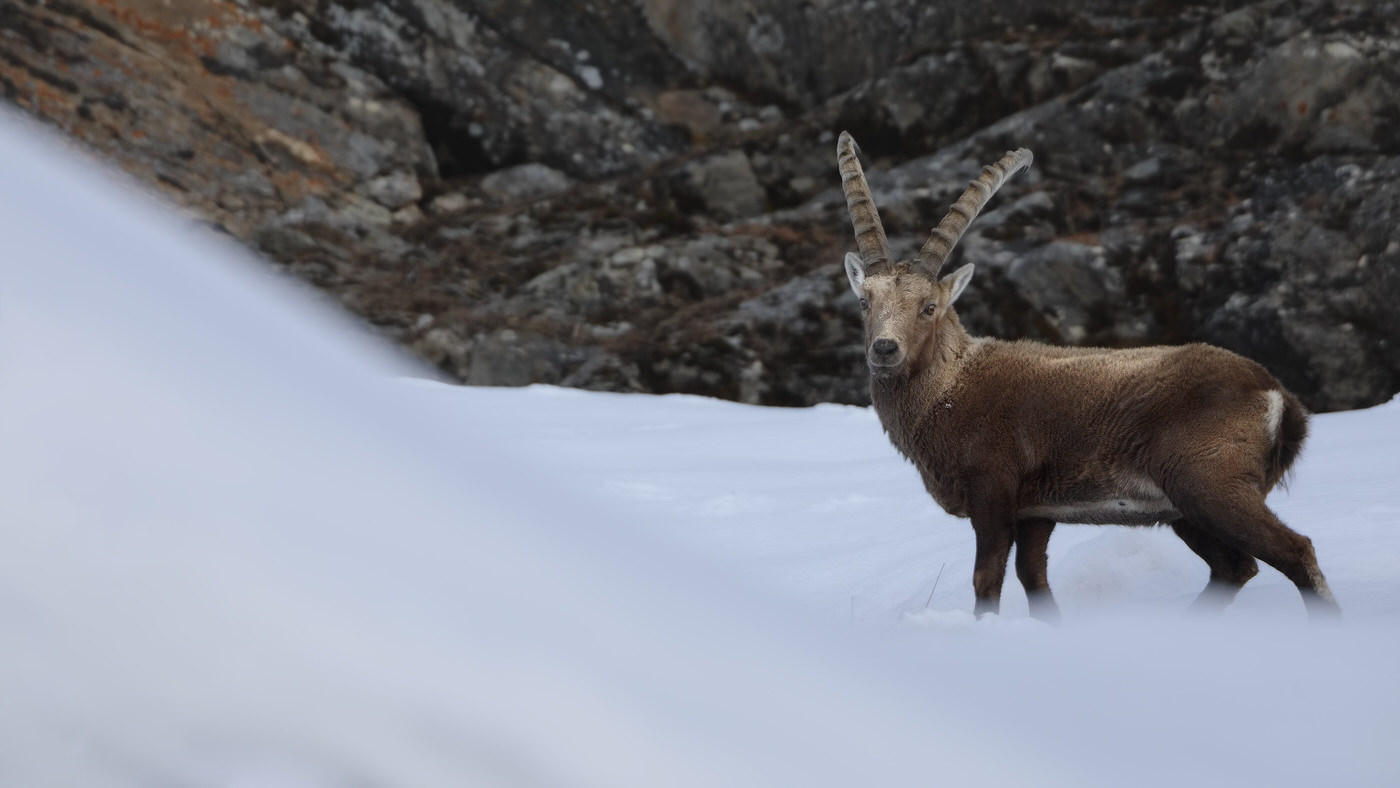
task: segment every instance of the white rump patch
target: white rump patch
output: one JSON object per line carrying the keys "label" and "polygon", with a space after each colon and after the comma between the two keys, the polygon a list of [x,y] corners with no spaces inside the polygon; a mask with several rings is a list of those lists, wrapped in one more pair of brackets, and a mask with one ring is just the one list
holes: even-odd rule
{"label": "white rump patch", "polygon": [[1267,433],[1272,441],[1277,441],[1278,435],[1284,408],[1284,402],[1282,392],[1275,390],[1265,392],[1267,406],[1265,418]]}

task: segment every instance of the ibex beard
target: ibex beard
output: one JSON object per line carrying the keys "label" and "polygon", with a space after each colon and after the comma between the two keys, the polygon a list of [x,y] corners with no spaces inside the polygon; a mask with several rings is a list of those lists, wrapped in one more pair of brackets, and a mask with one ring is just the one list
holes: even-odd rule
{"label": "ibex beard", "polygon": [[976,542],[973,582],[976,614],[997,613],[1006,567],[1014,543],[1017,575],[1026,590],[1033,616],[1054,620],[1059,614],[1048,584],[1046,556],[1049,538],[1057,523],[1144,525],[1167,524],[1210,568],[1210,580],[1192,607],[1203,610],[1223,609],[1258,570],[1256,558],[1278,569],[1296,585],[1313,616],[1337,614],[1338,608],[1317,563],[1311,540],[1286,527],[1264,502],[1297,458],[1307,434],[1307,409],[1262,366],[1226,350],[1203,344],[1117,349],[1064,347],[969,336],[952,306],[973,278],[971,263],[943,276],[942,265],[968,226],[1007,178],[1032,164],[1031,152],[1020,148],[987,167],[955,203],[914,259],[894,261],[850,134],[842,132],[837,145],[838,163],[859,252],[846,255],[845,270],[862,310],[873,405],[891,442],[919,470],[928,493],[951,515],[970,518]]}

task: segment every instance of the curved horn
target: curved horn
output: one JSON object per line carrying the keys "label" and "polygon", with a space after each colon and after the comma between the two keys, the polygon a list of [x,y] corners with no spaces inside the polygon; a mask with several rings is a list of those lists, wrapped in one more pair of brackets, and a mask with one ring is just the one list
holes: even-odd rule
{"label": "curved horn", "polygon": [[953,205],[918,253],[916,265],[931,278],[936,279],[945,261],[972,221],[1008,178],[1021,170],[1029,168],[1033,160],[1033,153],[1024,147],[1013,151],[1008,151],[1003,158],[993,165],[985,166],[982,173]]}
{"label": "curved horn", "polygon": [[888,263],[890,253],[887,239],[857,155],[856,144],[852,136],[844,130],[838,140],[837,151],[838,167],[861,259],[867,266]]}

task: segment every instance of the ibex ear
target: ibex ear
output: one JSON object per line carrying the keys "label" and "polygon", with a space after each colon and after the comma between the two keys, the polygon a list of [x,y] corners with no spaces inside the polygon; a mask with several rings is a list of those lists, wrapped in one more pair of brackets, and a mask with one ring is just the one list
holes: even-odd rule
{"label": "ibex ear", "polygon": [[865,278],[865,273],[864,264],[859,256],[854,253],[848,252],[845,257],[845,269],[849,282],[854,293],[859,297],[864,297],[862,291],[862,285]]}
{"label": "ibex ear", "polygon": [[960,295],[969,283],[974,272],[974,265],[969,263],[962,266],[952,273],[942,279],[942,283],[951,283],[951,293],[948,299],[949,304],[953,303]]}

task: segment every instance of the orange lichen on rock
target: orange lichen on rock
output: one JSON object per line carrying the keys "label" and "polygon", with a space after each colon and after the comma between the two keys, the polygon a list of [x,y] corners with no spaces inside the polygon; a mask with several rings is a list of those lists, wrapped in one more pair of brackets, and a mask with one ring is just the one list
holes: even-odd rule
{"label": "orange lichen on rock", "polygon": [[147,40],[171,50],[172,43],[174,52],[196,58],[212,56],[216,50],[220,32],[234,26],[242,27],[257,33],[264,33],[264,27],[260,19],[227,2],[220,0],[188,0],[178,3],[168,3],[157,0],[94,0],[95,4],[117,21],[126,29],[135,31]]}

